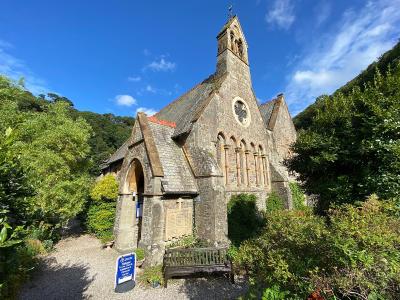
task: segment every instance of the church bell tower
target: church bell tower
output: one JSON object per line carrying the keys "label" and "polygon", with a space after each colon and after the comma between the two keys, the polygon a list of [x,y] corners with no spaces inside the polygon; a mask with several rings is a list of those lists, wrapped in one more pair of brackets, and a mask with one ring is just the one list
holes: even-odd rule
{"label": "church bell tower", "polygon": [[217,73],[220,74],[227,72],[231,72],[236,65],[240,68],[244,68],[248,70],[248,47],[240,24],[237,16],[234,16],[229,18],[229,19],[220,32],[217,37],[218,44],[217,65]]}

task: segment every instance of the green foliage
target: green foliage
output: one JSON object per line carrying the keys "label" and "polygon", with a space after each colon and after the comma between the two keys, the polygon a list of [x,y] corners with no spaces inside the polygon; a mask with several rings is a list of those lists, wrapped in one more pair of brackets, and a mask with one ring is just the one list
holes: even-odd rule
{"label": "green foliage", "polygon": [[262,296],[262,300],[283,300],[287,299],[287,295],[290,293],[287,291],[281,291],[279,287],[280,286],[275,285],[270,288],[265,289]]}
{"label": "green foliage", "polygon": [[293,204],[293,208],[297,210],[302,210],[306,209],[305,200],[306,202],[306,197],[303,191],[297,182],[289,182],[289,186],[290,186]]}
{"label": "green foliage", "polygon": [[255,236],[260,230],[263,225],[263,219],[257,208],[256,202],[257,200],[256,196],[252,194],[240,194],[232,196],[228,204],[228,236],[231,241],[234,245],[239,246],[241,242],[245,240]]}
{"label": "green foliage", "polygon": [[116,201],[116,200],[118,196],[118,183],[114,176],[111,174],[107,174],[98,181],[95,184],[90,193],[91,198],[96,201],[100,202],[101,201]]}
{"label": "green foliage", "polygon": [[209,245],[206,241],[199,239],[196,235],[192,234],[194,235],[185,236],[167,245],[167,248],[194,248],[198,247],[200,247],[198,248],[210,246]]}
{"label": "green foliage", "polygon": [[355,199],[364,199],[373,192],[384,198],[400,198],[400,100],[400,64],[388,72],[384,78],[378,71],[373,81],[365,85],[363,89],[356,87],[348,94],[337,93],[319,105],[306,129],[299,131],[298,138],[292,149],[298,154],[286,162],[289,168],[299,174],[299,178],[308,194],[319,194],[318,210],[325,213],[331,203],[353,203]]}
{"label": "green foliage", "polygon": [[28,208],[28,203],[25,198],[32,193],[31,187],[27,183],[27,179],[25,174],[22,169],[17,153],[13,151],[12,144],[14,140],[14,134],[10,127],[4,132],[0,132],[0,206],[0,210],[7,210],[7,215],[18,220],[24,219],[24,216]]}
{"label": "green foliage", "polygon": [[82,210],[88,195],[91,180],[88,174],[90,148],[88,142],[91,132],[89,125],[81,118],[70,118],[71,105],[66,98],[53,96],[51,102],[41,97],[36,97],[24,89],[22,80],[19,85],[0,75],[0,211],[9,218],[1,224],[0,238],[1,242],[0,264],[1,282],[1,298],[13,297],[17,287],[25,279],[35,263],[34,256],[51,248],[54,240],[58,238],[57,230],[71,218],[75,216]]}
{"label": "green foliage", "polygon": [[396,65],[400,60],[400,42],[398,42],[393,48],[382,55],[377,61],[372,63],[368,66],[366,70],[365,70],[356,77],[342,87],[338,89],[335,93],[339,93],[348,94],[356,87],[364,88],[366,84],[374,81],[375,75],[377,70],[382,74],[386,73],[390,70],[390,66]]}
{"label": "green foliage", "polygon": [[29,272],[36,264],[34,257],[37,253],[25,246],[23,242],[24,230],[21,225],[14,228],[7,222],[6,211],[2,210],[0,213],[0,298],[14,298],[19,287],[27,277]]}
{"label": "green foliage", "polygon": [[266,200],[266,210],[268,211],[272,211],[281,210],[285,209],[285,205],[283,200],[276,192],[272,191],[268,196]]}
{"label": "green foliage", "polygon": [[137,261],[143,260],[145,257],[145,253],[144,249],[140,248],[137,248],[133,251],[135,252]]}
{"label": "green foliage", "polygon": [[144,284],[153,284],[158,283],[163,286],[164,280],[162,269],[162,265],[155,265],[157,266],[152,266],[145,268],[143,273],[139,276],[139,281]]}
{"label": "green foliage", "polygon": [[118,195],[118,183],[113,175],[110,174],[103,177],[95,183],[90,193],[91,199],[90,205],[87,214],[86,223],[88,230],[96,235],[104,243],[114,240],[113,231],[113,227],[115,218],[116,202]]}
{"label": "green foliage", "polygon": [[100,166],[103,161],[107,159],[129,138],[135,119],[131,117],[122,117],[111,114],[99,114],[91,112],[82,112],[71,109],[71,115],[75,118],[83,118],[92,128],[94,133],[89,140],[89,144],[91,149],[90,156],[92,163],[89,170],[90,174],[94,176],[98,176],[100,172]]}
{"label": "green foliage", "polygon": [[272,290],[287,291],[291,293],[284,299],[304,299],[313,291],[320,290],[324,293],[339,299],[370,299],[374,296],[378,296],[384,299],[395,299],[399,293],[400,275],[400,220],[396,215],[399,209],[394,202],[379,202],[374,195],[359,206],[347,204],[330,210],[327,218],[314,215],[309,211],[280,211],[266,212],[267,223],[262,233],[258,238],[242,242],[234,262],[237,266],[248,271],[250,282],[253,286],[270,289],[269,294]]}
{"label": "green foliage", "polygon": [[113,240],[113,228],[115,216],[116,202],[105,202],[103,203],[91,205],[88,211],[87,220],[87,226],[90,232],[95,233],[96,236],[102,240],[102,242],[108,242]]}

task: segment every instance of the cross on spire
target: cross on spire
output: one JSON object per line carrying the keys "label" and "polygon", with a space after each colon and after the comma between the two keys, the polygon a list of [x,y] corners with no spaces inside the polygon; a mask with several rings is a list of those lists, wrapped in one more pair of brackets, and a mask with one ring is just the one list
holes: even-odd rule
{"label": "cross on spire", "polygon": [[228,7],[228,17],[229,19],[233,17],[233,6],[231,3]]}

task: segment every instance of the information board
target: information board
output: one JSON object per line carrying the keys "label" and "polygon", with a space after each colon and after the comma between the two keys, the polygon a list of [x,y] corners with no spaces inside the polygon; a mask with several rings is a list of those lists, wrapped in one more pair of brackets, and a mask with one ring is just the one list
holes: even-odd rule
{"label": "information board", "polygon": [[135,272],[136,262],[136,253],[130,253],[128,254],[122,255],[117,258],[116,267],[115,290],[117,292],[123,292],[129,290],[133,288],[135,284],[136,270]]}

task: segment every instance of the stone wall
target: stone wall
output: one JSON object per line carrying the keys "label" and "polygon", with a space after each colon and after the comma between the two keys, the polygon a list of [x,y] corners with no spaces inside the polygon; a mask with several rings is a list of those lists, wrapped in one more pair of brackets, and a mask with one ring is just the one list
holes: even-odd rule
{"label": "stone wall", "polygon": [[290,146],[296,141],[297,135],[296,131],[286,104],[285,101],[282,101],[281,104],[273,131],[274,138],[277,150],[281,159],[287,158],[292,154],[290,150]]}
{"label": "stone wall", "polygon": [[212,244],[222,246],[228,244],[227,233],[227,210],[224,192],[222,182],[222,177],[203,177],[198,179],[198,183],[200,194],[195,200],[194,205],[196,232],[199,238],[206,240]]}

